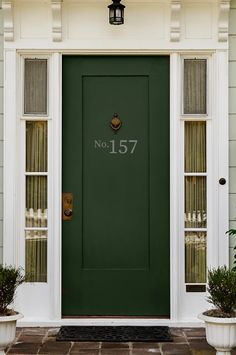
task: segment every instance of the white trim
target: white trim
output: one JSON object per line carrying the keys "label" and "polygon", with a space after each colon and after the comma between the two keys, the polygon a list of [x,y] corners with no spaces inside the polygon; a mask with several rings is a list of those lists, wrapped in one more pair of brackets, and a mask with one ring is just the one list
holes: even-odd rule
{"label": "white trim", "polygon": [[9,1],[2,1],[2,6],[4,18],[3,16],[3,24],[4,40],[7,41],[13,41],[14,39],[14,26],[13,7],[12,0],[7,0]]}
{"label": "white trim", "polygon": [[[139,48],[164,48],[169,52],[173,50],[195,49],[199,51],[206,49],[227,49],[229,0],[210,0],[206,1],[200,0],[189,1],[173,0],[126,0],[127,10],[125,24],[121,29],[113,31],[108,25],[106,7],[109,3],[108,0],[104,1],[85,0],[81,1],[77,0],[68,1],[58,0],[32,0],[20,1],[6,0],[2,3],[14,3],[14,15],[11,19],[9,29],[13,26],[14,17],[16,42],[7,42],[8,48],[24,48],[41,50],[42,48],[59,52],[71,48],[75,50],[79,49],[94,48],[108,50],[115,47],[119,54],[123,48],[132,48],[140,53]],[[136,6],[140,9],[144,8],[140,25],[143,26],[142,36],[135,36],[135,30],[136,22],[133,22],[132,15],[139,16],[140,12],[136,12]],[[154,5],[155,11],[162,11],[162,20],[155,22],[152,17],[149,25],[145,26],[143,19],[148,23],[152,9],[148,9],[149,5]],[[71,5],[75,7],[78,5],[78,21],[76,16],[71,16]],[[93,17],[93,11],[94,7],[100,13],[99,17]],[[80,22],[80,7],[88,7],[82,11],[83,18]],[[192,15],[196,8],[198,10],[196,20]],[[203,22],[199,21],[199,13],[203,14]],[[40,26],[45,19],[47,26]],[[206,11],[208,18],[204,17],[204,11]],[[163,19],[163,28],[160,27]],[[149,33],[155,33],[151,37]],[[158,32],[156,25],[160,28]],[[118,32],[122,36],[117,36]],[[83,21],[87,18],[86,23]]]}
{"label": "white trim", "polygon": [[48,176],[48,172],[25,172],[25,176]]}
{"label": "white trim", "polygon": [[171,0],[171,5],[170,3],[171,9],[171,13],[170,32],[170,40],[173,42],[178,42],[180,41],[181,31],[181,0]]}
{"label": "white trim", "polygon": [[60,42],[62,39],[62,1],[64,0],[51,0],[52,18],[52,38],[54,42]]}
{"label": "white trim", "polygon": [[4,88],[4,109],[5,113],[4,126],[4,140],[5,144],[4,155],[4,181],[3,188],[5,199],[4,197],[3,236],[3,242],[4,246],[3,253],[3,261],[7,264],[17,264],[16,253],[18,242],[16,236],[16,230],[17,226],[16,219],[12,220],[12,216],[18,216],[16,205],[16,185],[18,176],[17,175],[16,165],[17,157],[17,139],[16,100],[16,68],[17,70],[16,61],[16,50],[6,50],[4,58],[4,75],[5,79]]}
{"label": "white trim", "polygon": [[58,53],[53,54],[53,93],[54,91],[53,100],[53,115],[54,119],[53,126],[54,135],[52,140],[53,144],[52,157],[49,158],[53,160],[52,168],[53,190],[53,230],[52,228],[53,235],[52,239],[54,252],[54,259],[52,265],[53,281],[50,288],[51,318],[54,319],[61,319],[61,268],[62,270],[61,251],[62,246],[61,239],[61,225],[62,227],[61,218],[61,203],[62,181],[61,173],[62,171],[62,98],[62,56]]}
{"label": "white trim", "polygon": [[[184,172],[184,176],[199,176],[199,177],[203,176],[207,176],[207,172],[203,173],[188,173]],[[196,120],[191,120],[191,122],[199,122],[200,120],[198,120],[194,119]],[[200,121],[202,122],[206,122],[206,120],[202,120]],[[185,121],[188,122],[189,122],[189,120]]]}
{"label": "white trim", "polygon": [[[44,118],[48,123],[49,160],[48,173],[48,209],[49,213],[48,236],[48,284],[37,283],[21,292],[19,296],[19,307],[28,294],[38,295],[35,302],[47,302],[44,307],[44,311],[40,319],[38,314],[33,317],[28,313],[19,325],[37,325],[86,324],[148,324],[191,325],[198,326],[202,324],[193,317],[189,317],[182,305],[187,300],[183,297],[184,283],[183,252],[184,248],[183,239],[183,164],[182,160],[183,152],[183,142],[182,138],[184,121],[191,118],[181,116],[181,76],[182,56],[189,55],[185,51],[177,53],[173,51],[169,53],[170,57],[170,173],[170,255],[171,263],[170,267],[171,287],[171,319],[118,319],[114,318],[104,319],[82,318],[73,320],[61,319],[61,175],[62,163],[60,158],[62,151],[62,110],[61,106],[62,98],[61,82],[62,74],[62,53],[49,51],[32,52],[20,51],[18,57],[15,50],[5,50],[5,138],[5,146],[4,161],[6,161],[4,173],[4,262],[24,264],[23,245],[18,239],[24,240],[24,211],[20,202],[24,201],[25,195],[24,188],[17,188],[18,184],[22,187],[17,170],[21,177],[25,176],[23,160],[19,158],[19,154],[25,156],[23,148],[19,151],[19,137],[16,132],[20,132],[21,124],[21,141],[24,142],[24,131],[25,117],[22,118],[20,105],[21,97],[15,100],[15,94],[20,92],[22,68],[21,61],[28,55],[35,57],[43,56],[49,59],[49,116]],[[227,118],[227,70],[221,70],[227,66],[227,52],[217,52],[210,57],[210,51],[195,54],[194,57],[202,55],[209,58],[209,88],[213,108],[209,107],[210,117],[204,118],[209,126],[208,147],[208,152],[210,167],[208,173],[208,178],[211,182],[218,172],[227,169],[227,127],[223,126],[227,120],[221,120]],[[212,200],[212,212],[208,212],[210,243],[211,251],[208,256],[211,264],[227,261],[227,238],[220,240],[220,244],[216,243],[218,232],[216,223],[219,219],[217,198],[218,180],[216,185],[209,184],[208,194],[208,201]],[[223,194],[218,195],[223,202],[219,202],[222,210],[224,222],[220,227],[223,232],[227,219],[227,189],[223,188]],[[221,139],[218,153],[220,154],[219,167],[217,162],[217,173],[213,170],[216,165],[217,156],[214,147],[218,147],[218,138]],[[153,51],[147,50],[145,54],[163,54],[163,51]],[[96,50],[86,53],[83,50],[82,54],[99,54]],[[217,127],[218,136],[215,135],[215,127],[218,120]],[[131,50],[121,54],[134,54]],[[12,221],[12,215],[16,216],[17,220]],[[21,210],[21,216],[19,221],[18,215]],[[19,239],[18,230],[22,231]],[[218,252],[222,254],[218,260]],[[193,311],[198,307],[195,303]],[[108,51],[105,54],[115,54]],[[219,132],[224,132],[222,138]],[[65,54],[72,53],[65,50]],[[81,55],[80,50],[75,53]]]}
{"label": "white trim", "polygon": [[55,53],[59,53],[65,55],[78,55],[83,56],[83,55],[87,56],[89,55],[93,56],[100,55],[116,55],[120,56],[125,55],[135,56],[140,55],[138,56],[157,55],[168,55],[176,53],[177,54],[192,56],[192,58],[212,55],[216,51],[208,48],[196,50],[190,49],[160,49],[156,48],[150,49],[122,49],[124,48],[118,49],[76,49],[62,48],[56,49],[48,48],[50,49],[44,48],[45,49],[39,48],[23,48],[18,48],[17,53],[28,58],[37,56],[38,57],[45,56],[49,56]]}
{"label": "white trim", "polygon": [[193,116],[188,115],[184,116],[186,115],[182,115],[180,118],[181,120],[186,121],[205,121],[213,119],[212,118],[212,117],[207,116],[209,115],[199,115],[195,114],[197,115],[191,115]]}
{"label": "white trim", "polygon": [[[218,224],[219,242],[218,249],[219,253],[218,260],[218,264],[221,265],[225,264],[229,266],[229,239],[226,235],[225,232],[229,229],[228,224],[229,219],[228,192],[229,181],[228,170],[229,163],[228,160],[228,139],[229,141],[228,132],[228,67],[226,64],[228,61],[228,55],[227,51],[217,51],[216,56],[216,67],[218,83],[216,86],[216,111],[217,129],[216,133],[217,141],[219,165],[218,166],[218,174],[216,176],[218,187],[219,204],[218,209]],[[219,178],[225,178],[227,183],[224,185],[219,185]]]}
{"label": "white trim", "polygon": [[63,325],[74,325],[103,326],[117,326],[121,325],[132,326],[134,325],[139,326],[156,326],[160,325],[174,327],[204,327],[203,322],[201,322],[197,319],[193,318],[183,321],[164,319],[157,319],[149,318],[145,319],[139,318],[138,319],[132,318],[108,318],[110,319],[104,318],[91,318],[69,319],[50,320],[47,318],[42,318],[38,317],[32,318],[24,318],[17,322],[18,326],[23,327],[59,327]]}
{"label": "white trim", "polygon": [[180,104],[179,97],[175,94],[179,92],[180,72],[179,70],[180,66],[180,58],[178,54],[175,53],[170,55],[170,163],[170,228],[170,263],[171,277],[170,281],[171,285],[171,320],[178,320],[179,316],[178,312],[180,299],[179,296],[179,275],[180,271],[179,266],[179,238],[178,234],[179,228],[179,208],[178,204],[179,198],[179,163],[179,126],[178,119],[180,111]]}
{"label": "white trim", "polygon": [[52,119],[51,117],[44,115],[46,116],[43,116],[39,117],[38,115],[32,116],[27,115],[25,114],[24,116],[20,117],[21,120],[30,121],[48,121]]}
{"label": "white trim", "polygon": [[219,11],[218,30],[218,38],[219,42],[227,42],[228,40],[229,21],[229,20],[230,0],[220,0],[219,5]]}

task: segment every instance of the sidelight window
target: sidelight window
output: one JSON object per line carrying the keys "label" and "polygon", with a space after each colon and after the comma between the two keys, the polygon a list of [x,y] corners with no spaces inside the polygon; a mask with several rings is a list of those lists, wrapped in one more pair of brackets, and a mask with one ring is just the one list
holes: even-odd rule
{"label": "sidelight window", "polygon": [[185,279],[186,283],[199,283],[206,282],[206,246],[207,210],[207,187],[206,164],[206,122],[185,122],[185,190],[185,200],[184,202],[185,212]]}
{"label": "sidelight window", "polygon": [[[207,59],[184,59],[184,73],[183,104],[184,134],[184,221],[185,269],[185,279],[186,289],[191,291],[204,290],[202,286],[206,283],[207,257],[207,165],[207,141],[206,143],[207,131]],[[201,287],[187,287],[191,285],[195,286],[199,285]]]}
{"label": "sidelight window", "polygon": [[25,59],[24,64],[24,110],[23,114],[28,116],[25,122],[25,145],[26,149],[25,156],[25,270],[27,281],[32,282],[47,282],[47,247],[48,225],[48,123],[44,116],[47,114],[47,59]]}

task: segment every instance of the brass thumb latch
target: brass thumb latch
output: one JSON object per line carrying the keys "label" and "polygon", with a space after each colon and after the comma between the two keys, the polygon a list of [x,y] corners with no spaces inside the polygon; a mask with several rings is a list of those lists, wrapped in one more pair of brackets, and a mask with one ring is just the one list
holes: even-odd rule
{"label": "brass thumb latch", "polygon": [[73,210],[73,194],[71,193],[63,193],[62,196],[62,218],[64,221],[68,221],[72,220]]}

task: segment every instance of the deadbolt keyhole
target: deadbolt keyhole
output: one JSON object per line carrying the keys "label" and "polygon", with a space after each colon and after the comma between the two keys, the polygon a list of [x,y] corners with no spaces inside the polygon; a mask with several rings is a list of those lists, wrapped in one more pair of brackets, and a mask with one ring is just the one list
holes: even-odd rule
{"label": "deadbolt keyhole", "polygon": [[73,212],[72,213],[72,209],[65,209],[64,211],[64,215],[67,217],[71,217]]}

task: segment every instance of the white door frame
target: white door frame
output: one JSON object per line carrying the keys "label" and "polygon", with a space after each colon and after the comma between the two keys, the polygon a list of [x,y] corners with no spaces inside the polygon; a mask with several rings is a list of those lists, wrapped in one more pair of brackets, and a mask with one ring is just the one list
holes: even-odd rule
{"label": "white door frame", "polygon": [[[46,284],[23,285],[18,295],[17,302],[18,309],[27,315],[19,324],[28,325],[93,324],[99,325],[104,324],[132,324],[147,325],[154,324],[189,325],[198,324],[195,313],[191,314],[183,307],[183,299],[186,303],[183,291],[183,275],[180,283],[179,276],[183,267],[183,217],[181,209],[183,202],[183,191],[181,183],[183,177],[181,169],[182,149],[181,136],[181,55],[192,55],[193,51],[171,51],[145,50],[137,51],[123,50],[121,55],[170,55],[170,209],[170,252],[171,316],[170,320],[162,319],[102,319],[61,319],[61,194],[62,188],[61,177],[62,165],[61,161],[62,145],[61,139],[62,135],[62,54],[95,55],[108,55],[121,54],[119,50],[57,51],[29,51],[10,49],[5,49],[5,94],[4,101],[5,113],[4,136],[5,147],[4,152],[4,262],[8,264],[22,265],[22,242],[24,238],[21,213],[23,207],[21,190],[23,153],[22,130],[22,123],[19,110],[21,99],[18,94],[22,89],[21,64],[22,56],[33,55],[50,56],[50,79],[49,100],[51,100],[51,116],[49,122],[49,208],[50,212],[48,250],[48,280]],[[208,138],[211,148],[207,155],[210,160],[209,178],[211,182],[208,192],[208,202],[211,206],[209,220],[208,261],[210,265],[228,264],[228,238],[224,237],[228,226],[228,184],[221,186],[217,183],[220,177],[225,177],[228,182],[228,61],[227,50],[194,52],[194,55],[209,57],[210,67],[211,115],[209,119],[211,127]],[[194,304],[193,312],[205,304],[203,298],[198,302],[199,294],[189,295],[190,306]],[[28,297],[34,298],[36,302],[29,306]]]}

